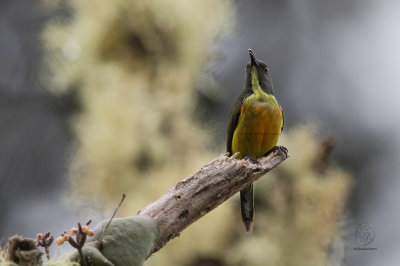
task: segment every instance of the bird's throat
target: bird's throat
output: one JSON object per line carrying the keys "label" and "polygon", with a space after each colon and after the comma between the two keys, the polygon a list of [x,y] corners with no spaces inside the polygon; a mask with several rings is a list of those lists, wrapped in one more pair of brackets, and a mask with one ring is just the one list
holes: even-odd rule
{"label": "bird's throat", "polygon": [[258,73],[256,67],[253,66],[251,70],[251,88],[254,94],[255,94],[257,98],[261,100],[265,96],[266,92],[263,91],[259,83]]}

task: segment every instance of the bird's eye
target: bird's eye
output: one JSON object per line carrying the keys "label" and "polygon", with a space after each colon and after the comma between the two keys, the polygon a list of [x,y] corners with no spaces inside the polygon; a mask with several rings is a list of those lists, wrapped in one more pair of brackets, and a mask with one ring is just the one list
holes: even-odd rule
{"label": "bird's eye", "polygon": [[268,73],[269,72],[267,67],[266,67],[263,69],[265,73]]}

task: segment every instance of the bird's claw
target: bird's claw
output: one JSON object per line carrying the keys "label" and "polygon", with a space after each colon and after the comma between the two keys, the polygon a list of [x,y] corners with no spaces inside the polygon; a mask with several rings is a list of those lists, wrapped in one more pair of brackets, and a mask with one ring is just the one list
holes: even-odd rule
{"label": "bird's claw", "polygon": [[278,151],[282,153],[287,157],[288,155],[288,149],[286,147],[282,146],[275,146],[265,155],[268,155],[272,153],[273,152]]}
{"label": "bird's claw", "polygon": [[258,161],[250,156],[245,156],[243,159],[248,161],[254,164],[260,163]]}

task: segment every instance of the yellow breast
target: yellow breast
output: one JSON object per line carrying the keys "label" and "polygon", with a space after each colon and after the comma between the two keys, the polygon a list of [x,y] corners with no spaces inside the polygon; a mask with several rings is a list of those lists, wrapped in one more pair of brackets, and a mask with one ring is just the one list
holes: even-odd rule
{"label": "yellow breast", "polygon": [[241,107],[241,112],[238,123],[233,135],[232,144],[232,153],[240,152],[240,158],[247,156],[249,156],[255,159],[262,157],[276,145],[280,136],[283,123],[283,118],[281,109],[274,96],[272,95],[265,95],[261,98],[254,94],[246,98]]}

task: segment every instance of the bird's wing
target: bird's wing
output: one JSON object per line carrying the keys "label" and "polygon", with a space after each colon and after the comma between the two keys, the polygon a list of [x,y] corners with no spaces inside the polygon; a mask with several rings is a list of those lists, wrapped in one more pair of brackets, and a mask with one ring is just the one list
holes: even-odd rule
{"label": "bird's wing", "polygon": [[282,114],[282,122],[281,133],[282,133],[284,126],[284,113],[282,108],[280,104],[279,106]]}
{"label": "bird's wing", "polygon": [[227,150],[231,155],[232,153],[232,139],[239,120],[241,109],[241,107],[243,100],[244,97],[239,97],[239,98],[235,103],[232,109],[231,114],[230,121],[228,126],[227,135]]}

